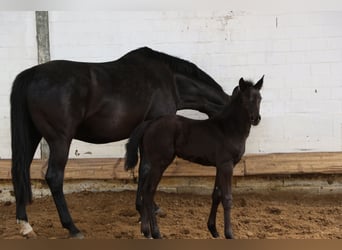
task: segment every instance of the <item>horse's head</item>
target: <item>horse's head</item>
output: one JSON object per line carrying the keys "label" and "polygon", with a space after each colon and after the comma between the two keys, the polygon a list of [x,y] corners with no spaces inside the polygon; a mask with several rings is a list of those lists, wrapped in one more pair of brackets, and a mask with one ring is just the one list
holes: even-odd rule
{"label": "horse's head", "polygon": [[260,104],[262,97],[261,99],[260,91],[263,85],[263,80],[264,76],[255,84],[249,81],[246,81],[242,78],[240,79],[239,84],[239,91],[241,95],[242,99],[242,104],[248,112],[250,117],[251,122],[254,126],[258,125],[261,119],[260,112]]}

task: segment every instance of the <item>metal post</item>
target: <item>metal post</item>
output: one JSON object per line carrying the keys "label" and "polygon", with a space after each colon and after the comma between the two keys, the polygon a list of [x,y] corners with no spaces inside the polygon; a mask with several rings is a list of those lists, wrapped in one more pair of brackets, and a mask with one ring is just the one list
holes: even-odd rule
{"label": "metal post", "polygon": [[[49,31],[49,26],[48,11],[37,11],[35,12],[36,18],[36,32],[37,44],[38,58],[38,62],[39,64],[44,63],[50,61],[50,52]],[[41,151],[41,158],[46,160],[49,156],[49,148],[47,142],[43,138],[40,145]]]}

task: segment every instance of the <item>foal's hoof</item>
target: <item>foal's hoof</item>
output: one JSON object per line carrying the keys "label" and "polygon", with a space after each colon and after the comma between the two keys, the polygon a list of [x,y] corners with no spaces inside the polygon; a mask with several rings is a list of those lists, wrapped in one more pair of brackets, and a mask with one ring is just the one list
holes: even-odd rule
{"label": "foal's hoof", "polygon": [[211,233],[213,238],[219,238],[219,233],[217,232],[213,232],[215,233]]}
{"label": "foal's hoof", "polygon": [[159,232],[157,233],[152,234],[152,238],[155,239],[162,239],[162,237],[160,233]]}
{"label": "foal's hoof", "polygon": [[233,233],[232,232],[228,232],[230,233],[225,234],[225,238],[228,239],[234,239]]}
{"label": "foal's hoof", "polygon": [[219,236],[219,232],[218,234],[217,230],[215,226],[208,225],[208,229],[211,234],[213,238],[218,238]]}
{"label": "foal's hoof", "polygon": [[153,239],[150,233],[147,233],[141,232],[141,235],[145,237],[147,239]]}
{"label": "foal's hoof", "polygon": [[77,232],[79,233],[71,234],[69,235],[70,239],[84,239],[85,238],[83,234],[81,232]]}
{"label": "foal's hoof", "polygon": [[216,231],[210,231],[211,234],[213,238],[219,238],[219,233]]}

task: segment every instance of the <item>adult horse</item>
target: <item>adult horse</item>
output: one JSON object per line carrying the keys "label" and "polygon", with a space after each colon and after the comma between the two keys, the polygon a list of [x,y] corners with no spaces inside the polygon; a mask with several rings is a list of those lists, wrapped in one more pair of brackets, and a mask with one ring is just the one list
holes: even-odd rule
{"label": "adult horse", "polygon": [[239,86],[235,88],[231,100],[219,114],[206,120],[195,120],[175,115],[168,115],[149,121],[145,121],[134,130],[126,146],[127,151],[126,156],[125,169],[132,169],[138,162],[138,147],[143,154],[140,158],[140,167],[145,172],[144,179],[139,174],[139,183],[141,190],[142,203],[139,210],[141,217],[141,230],[145,237],[161,238],[153,207],[153,198],[163,173],[176,156],[204,165],[216,167],[216,174],[214,190],[212,196],[212,206],[207,226],[214,238],[219,236],[216,227],[216,216],[218,205],[222,203],[224,211],[224,229],[226,238],[233,238],[232,228],[230,220],[230,213],[232,202],[232,176],[234,166],[239,162],[245,151],[245,144],[250,131],[251,125],[258,125],[261,119],[259,112],[261,99],[260,91],[263,85],[263,77],[255,84],[240,78]]}
{"label": "adult horse", "polygon": [[66,61],[53,61],[30,68],[20,73],[14,81],[10,98],[11,104],[12,164],[12,177],[16,202],[16,218],[21,227],[22,234],[26,235],[33,231],[28,221],[26,210],[26,204],[32,201],[32,194],[30,182],[30,165],[37,147],[42,137],[46,138],[50,151],[46,180],[52,194],[63,227],[67,229],[72,237],[83,237],[79,230],[74,224],[67,207],[63,191],[64,172],[68,156],[70,144],[73,138],[92,143],[107,143],[127,138],[136,126],[143,121],[168,114],[172,114],[181,109],[196,109],[211,116],[219,111],[229,98],[215,81],[193,63],[144,47],[132,51],[115,61],[104,63],[89,63]]}

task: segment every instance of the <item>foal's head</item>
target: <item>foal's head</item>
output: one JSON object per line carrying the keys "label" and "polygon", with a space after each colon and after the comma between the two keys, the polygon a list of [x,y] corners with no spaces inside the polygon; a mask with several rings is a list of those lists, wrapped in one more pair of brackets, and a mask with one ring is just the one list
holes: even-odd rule
{"label": "foal's head", "polygon": [[240,79],[239,84],[239,91],[241,95],[242,99],[242,105],[245,107],[249,114],[251,122],[254,126],[258,125],[261,119],[260,112],[259,114],[260,108],[260,104],[262,97],[261,99],[260,91],[263,85],[263,80],[264,76],[255,84],[249,81],[246,81],[242,78]]}

